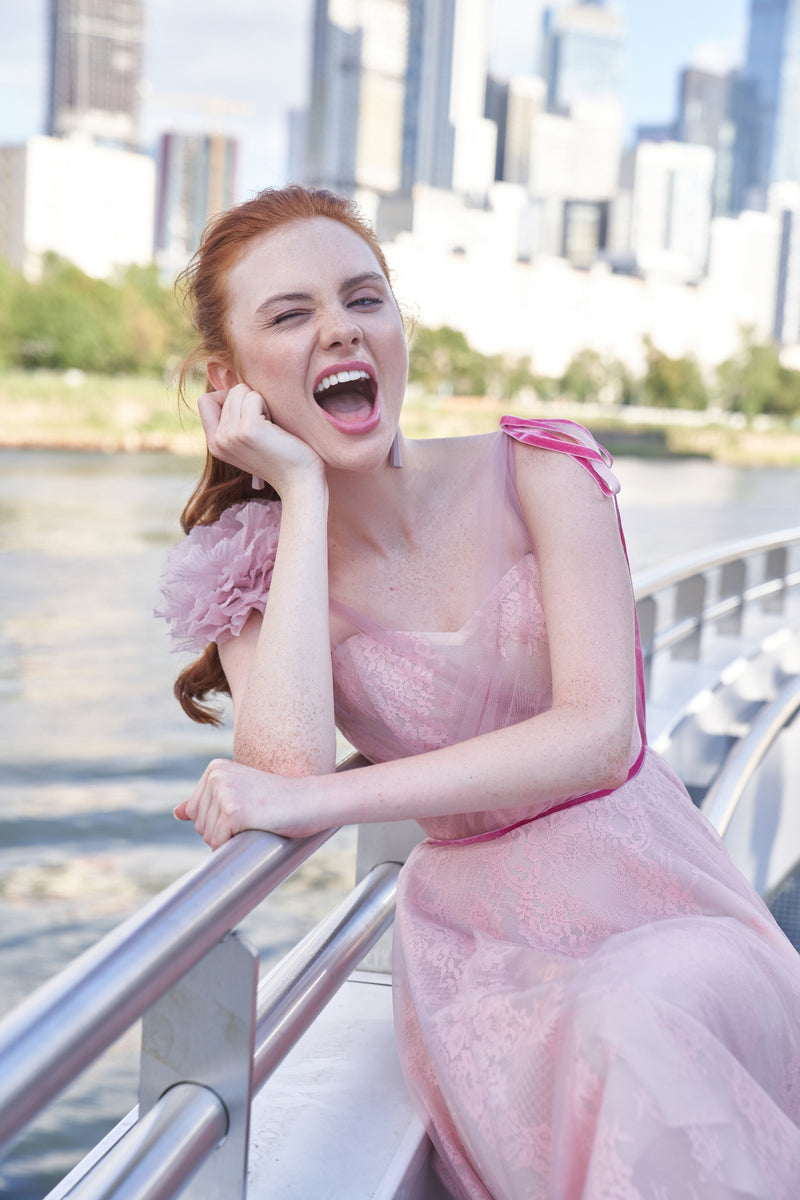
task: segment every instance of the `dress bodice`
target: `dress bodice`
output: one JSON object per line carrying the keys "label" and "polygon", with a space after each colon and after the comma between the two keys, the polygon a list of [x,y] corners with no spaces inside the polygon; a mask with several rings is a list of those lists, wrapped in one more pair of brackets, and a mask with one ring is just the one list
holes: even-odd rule
{"label": "dress bodice", "polygon": [[[528,719],[549,708],[552,698],[550,664],[538,562],[516,492],[513,446],[515,440],[570,454],[608,496],[618,489],[606,455],[586,430],[571,422],[503,418],[500,431],[490,442],[483,468],[489,475],[486,545],[478,548],[478,594],[484,597],[461,628],[452,632],[390,629],[332,598],[332,626],[347,632],[331,644],[336,723],[346,739],[372,762],[387,761],[443,747]],[[280,504],[256,501],[227,510],[215,525],[195,528],[170,557],[162,585],[174,636],[201,649],[211,635],[218,642],[236,635],[253,608],[264,611],[280,522]],[[444,839],[474,836],[526,818],[528,810],[505,810],[425,820],[424,827],[432,837]],[[640,696],[640,739],[632,754],[639,754],[644,740],[643,701]]]}

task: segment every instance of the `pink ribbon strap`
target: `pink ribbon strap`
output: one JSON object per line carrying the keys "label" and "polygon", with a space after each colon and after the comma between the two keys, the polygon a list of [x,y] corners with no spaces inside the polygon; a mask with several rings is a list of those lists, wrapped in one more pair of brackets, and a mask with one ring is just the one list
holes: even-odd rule
{"label": "pink ribbon strap", "polygon": [[520,442],[546,449],[568,454],[593,476],[605,495],[614,497],[620,490],[619,481],[610,469],[613,462],[610,454],[596,442],[591,433],[582,425],[567,419],[540,419],[503,416],[499,425],[503,432]]}

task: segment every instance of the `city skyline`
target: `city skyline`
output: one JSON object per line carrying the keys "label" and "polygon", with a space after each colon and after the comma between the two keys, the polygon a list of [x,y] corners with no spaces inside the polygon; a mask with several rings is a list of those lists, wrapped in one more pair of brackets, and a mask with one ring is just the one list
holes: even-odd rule
{"label": "city skyline", "polygon": [[[216,0],[148,0],[146,5],[145,84],[142,113],[142,148],[153,153],[159,135],[166,131],[223,131],[241,140],[240,195],[286,179],[288,110],[307,102],[310,76],[310,0],[302,0],[289,10],[275,0],[228,0],[224,7]],[[724,69],[742,60],[750,0],[675,0],[668,10],[653,11],[652,0],[624,0],[622,7],[627,25],[626,114],[628,127],[671,119],[675,112],[678,71],[691,63]],[[43,130],[47,117],[46,2],[0,8],[0,145],[21,141]],[[524,0],[498,0],[490,6],[490,68],[503,76],[532,69],[543,4]]]}

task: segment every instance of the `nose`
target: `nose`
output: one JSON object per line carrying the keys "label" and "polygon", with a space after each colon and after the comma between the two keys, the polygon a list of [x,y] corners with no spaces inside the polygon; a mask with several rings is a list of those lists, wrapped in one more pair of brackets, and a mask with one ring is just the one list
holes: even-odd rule
{"label": "nose", "polygon": [[343,307],[338,307],[333,310],[329,310],[324,314],[321,325],[321,341],[326,348],[332,348],[337,346],[348,347],[359,345],[362,340],[362,331],[360,325],[350,310]]}

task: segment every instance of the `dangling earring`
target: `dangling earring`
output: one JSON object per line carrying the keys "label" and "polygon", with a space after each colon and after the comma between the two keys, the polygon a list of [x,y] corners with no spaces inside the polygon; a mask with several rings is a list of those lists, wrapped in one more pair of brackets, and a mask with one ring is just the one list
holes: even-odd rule
{"label": "dangling earring", "polygon": [[399,437],[399,431],[394,438],[390,449],[389,462],[390,466],[394,468],[403,468],[401,447]]}

